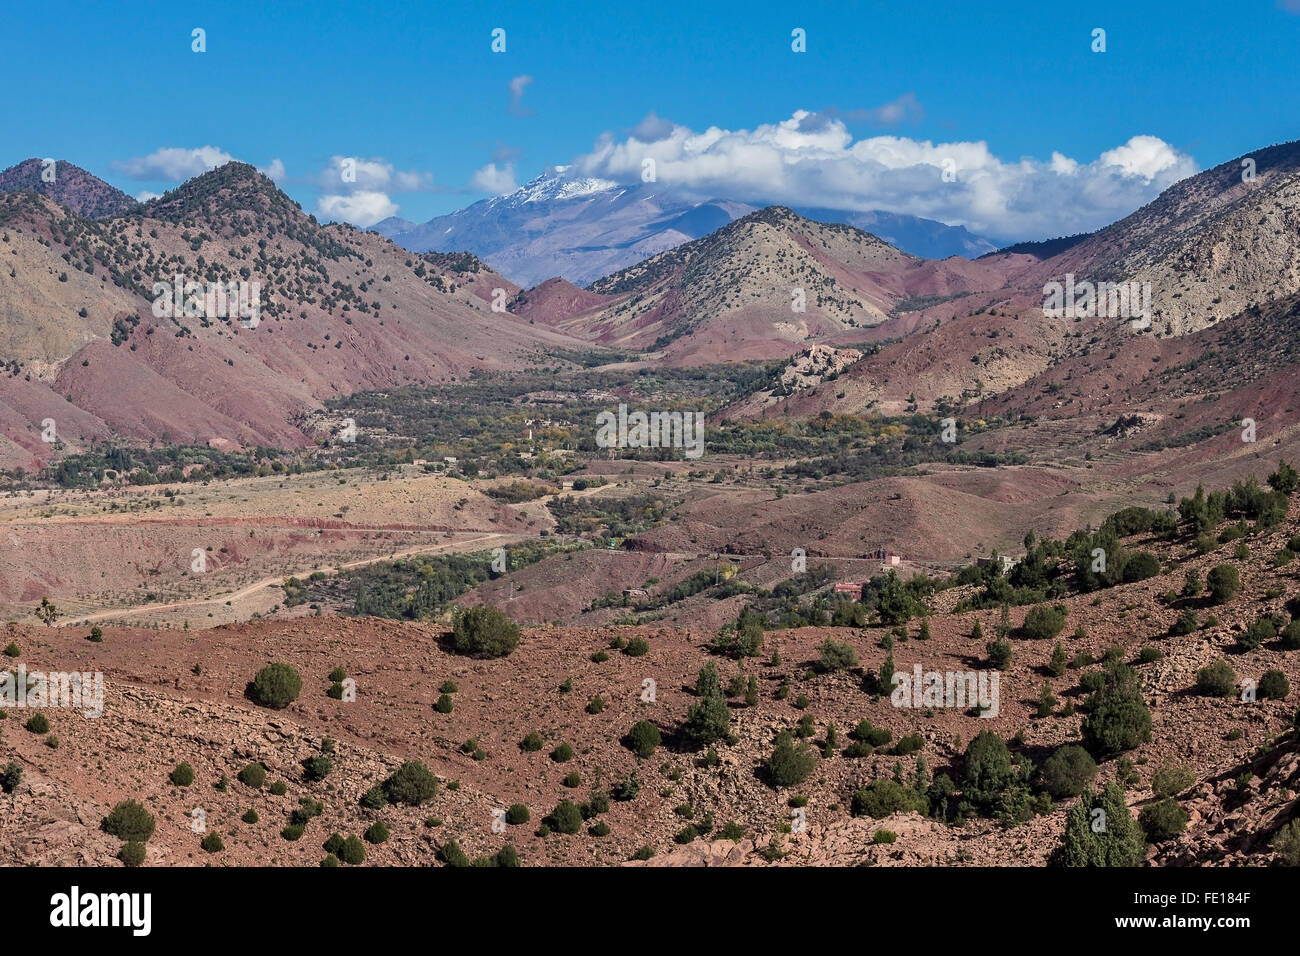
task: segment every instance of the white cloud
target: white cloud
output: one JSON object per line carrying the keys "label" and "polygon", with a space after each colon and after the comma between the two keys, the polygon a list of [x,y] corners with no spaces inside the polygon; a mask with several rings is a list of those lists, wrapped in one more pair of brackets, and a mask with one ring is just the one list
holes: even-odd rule
{"label": "white cloud", "polygon": [[210,145],[194,149],[180,148],[161,148],[147,156],[112,162],[113,167],[130,178],[143,181],[179,181],[191,178],[231,161],[235,158],[219,148]]}
{"label": "white cloud", "polygon": [[366,227],[396,214],[400,207],[393,203],[386,194],[380,191],[363,190],[346,194],[324,194],[319,197],[317,203],[317,210],[325,219],[347,221],[361,227]]}
{"label": "white cloud", "polygon": [[[707,129],[699,132],[677,124],[666,134],[661,123],[642,123],[622,140],[605,133],[589,153],[574,160],[570,173],[639,183],[644,158],[654,158],[658,182],[666,187],[702,196],[811,207],[890,211],[936,219],[1000,239],[1043,238],[1099,228],[1129,213],[1196,169],[1194,160],[1153,135],[1138,135],[1086,162],[1053,151],[1050,160],[999,158],[981,141],[937,143],[898,136],[878,136],[854,140],[842,117],[897,121],[920,109],[914,98],[906,97],[859,117],[856,113],[796,111],[790,119],[748,130]],[[486,167],[474,176],[484,190],[496,167]],[[956,182],[946,182],[942,176],[948,159],[955,168]]]}
{"label": "white cloud", "polygon": [[137,194],[135,198],[139,202],[143,203],[160,197],[160,194],[152,192],[147,190],[143,190]]}
{"label": "white cloud", "polygon": [[511,79],[508,84],[510,95],[510,101],[508,109],[511,114],[518,116],[530,116],[532,112],[521,106],[521,101],[526,89],[533,81],[533,77],[529,75],[520,75]]}
{"label": "white cloud", "polygon": [[403,193],[434,191],[433,174],[426,172],[396,170],[393,164],[381,158],[367,158],[336,155],[331,157],[329,165],[316,176],[316,184],[327,190],[342,191],[389,191]]}
{"label": "white cloud", "polygon": [[502,195],[513,191],[516,187],[513,164],[508,162],[499,167],[496,163],[487,164],[475,172],[471,178],[470,183],[471,188],[476,191]]}
{"label": "white cloud", "polygon": [[264,167],[258,167],[259,171],[278,184],[285,178],[286,174],[284,163],[278,158],[273,158],[271,162]]}

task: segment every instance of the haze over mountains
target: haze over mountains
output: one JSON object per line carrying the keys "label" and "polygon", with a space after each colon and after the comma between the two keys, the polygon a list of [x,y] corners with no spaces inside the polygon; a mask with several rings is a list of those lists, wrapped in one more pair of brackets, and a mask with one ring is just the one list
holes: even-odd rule
{"label": "haze over mountains", "polygon": [[[692,239],[698,239],[761,207],[752,203],[723,199],[702,201],[681,195],[662,183],[638,183],[626,186],[598,178],[568,176],[563,166],[523,185],[512,193],[480,201],[464,209],[417,225],[393,216],[371,227],[404,247],[418,251],[470,251],[526,288],[556,276],[578,285],[587,284]],[[799,207],[800,214],[819,221],[847,223],[868,231],[910,254],[930,259],[957,255],[972,258],[994,250],[996,245],[961,228],[904,214]]]}

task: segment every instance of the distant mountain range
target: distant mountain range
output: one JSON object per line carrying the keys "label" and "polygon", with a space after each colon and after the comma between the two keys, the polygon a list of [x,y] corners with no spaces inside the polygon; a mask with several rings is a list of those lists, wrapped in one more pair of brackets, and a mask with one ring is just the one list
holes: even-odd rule
{"label": "distant mountain range", "polygon": [[[379,222],[372,229],[413,251],[470,251],[516,283],[528,288],[555,276],[583,286],[688,241],[702,237],[762,206],[723,198],[704,201],[677,195],[656,182],[623,186],[604,179],[570,176],[562,166],[506,195],[477,202],[466,208],[419,225],[394,217]],[[853,225],[914,256],[943,259],[956,254],[970,259],[996,250],[996,245],[959,227],[903,214],[797,207],[794,211],[812,220]]]}

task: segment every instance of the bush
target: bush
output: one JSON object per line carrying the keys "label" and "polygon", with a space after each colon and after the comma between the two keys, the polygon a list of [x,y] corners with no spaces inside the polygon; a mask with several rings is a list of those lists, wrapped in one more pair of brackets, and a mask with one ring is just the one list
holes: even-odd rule
{"label": "bush", "polygon": [[433,774],[421,760],[405,761],[383,784],[384,793],[390,802],[415,806],[428,801],[436,794],[437,783]]}
{"label": "bush", "polygon": [[338,857],[333,854],[327,854],[320,864],[320,868],[336,868],[340,865]]}
{"label": "bush", "polygon": [[[1122,787],[1116,783],[1109,783],[1099,796],[1085,790],[1080,802],[1069,810],[1062,844],[1052,860],[1059,865],[1075,867],[1138,867],[1145,857],[1145,841],[1140,827],[1128,811]],[[1105,820],[1104,826],[1093,828],[1096,820]],[[1100,810],[1101,814],[1094,816],[1094,810]]]}
{"label": "bush", "polygon": [[452,698],[447,693],[442,693],[434,704],[434,709],[441,714],[450,714],[453,710],[454,706]]}
{"label": "bush", "polygon": [[1187,789],[1195,782],[1195,775],[1186,765],[1173,763],[1166,763],[1157,768],[1152,776],[1151,787],[1154,794],[1157,798],[1173,797]]}
{"label": "bush", "polygon": [[1198,616],[1194,610],[1187,608],[1180,612],[1179,616],[1170,628],[1170,633],[1175,636],[1179,636],[1189,634],[1195,631],[1199,625],[1199,621]]}
{"label": "bush", "polygon": [[1300,820],[1292,820],[1277,832],[1270,844],[1271,848],[1278,854],[1278,863],[1285,866],[1293,867],[1300,866]]}
{"label": "bush", "polygon": [[339,857],[341,861],[350,865],[359,865],[364,862],[366,854],[364,843],[354,835],[350,835],[344,840]]}
{"label": "bush", "polygon": [[868,816],[878,819],[886,818],[896,812],[915,812],[925,814],[928,810],[928,802],[924,796],[892,780],[876,780],[863,789],[855,791],[852,796],[850,809],[853,816]]}
{"label": "bush", "polygon": [[271,794],[277,796],[283,796],[287,791],[287,785],[282,781],[275,781],[270,785],[268,789]]}
{"label": "bush", "polygon": [[562,780],[562,784],[566,787],[572,789],[581,785],[582,781],[581,775],[576,770],[566,775]]}
{"label": "bush", "polygon": [[140,804],[132,799],[117,803],[101,824],[101,829],[113,836],[128,842],[147,842],[152,835],[156,826],[154,817]]}
{"label": "bush", "polygon": [[1145,646],[1140,650],[1138,659],[1140,664],[1148,664],[1162,659],[1163,654],[1157,647]]}
{"label": "bush", "polygon": [[642,758],[648,758],[661,743],[661,734],[658,728],[652,721],[642,720],[633,725],[625,739],[625,745]]}
{"label": "bush", "polygon": [[819,663],[820,669],[824,672],[833,672],[845,670],[857,666],[858,662],[855,650],[851,645],[826,639],[820,647]]}
{"label": "bush", "polygon": [[519,855],[514,846],[508,844],[499,851],[494,858],[495,866],[502,868],[517,868],[521,866]]}
{"label": "bush", "polygon": [[591,699],[585,709],[588,714],[597,715],[603,712],[605,705],[604,699],[598,695]]}
{"label": "bush", "polygon": [[452,643],[458,653],[494,658],[508,655],[516,648],[520,637],[520,629],[511,619],[498,609],[489,605],[480,605],[462,611],[456,615],[453,626]]}
{"label": "bush", "polygon": [[1261,676],[1258,685],[1258,696],[1265,699],[1285,699],[1289,694],[1289,683],[1286,677],[1280,670],[1270,669]]}
{"label": "bush", "polygon": [[1005,743],[998,735],[986,730],[979,733],[968,745],[964,759],[962,784],[964,797],[971,802],[986,807],[992,806],[1011,785],[1015,780],[1016,774],[1011,765],[1010,754]]}
{"label": "bush", "polygon": [[806,743],[795,744],[792,735],[786,730],[778,735],[775,748],[766,765],[767,772],[772,783],[778,787],[794,786],[806,779],[815,767],[817,760],[816,755]]}
{"label": "bush", "polygon": [[875,831],[873,835],[872,842],[877,845],[888,844],[893,844],[897,839],[897,834],[892,831],[882,828]]}
{"label": "bush", "polygon": [[30,717],[23,727],[28,731],[35,734],[43,734],[48,732],[50,725],[48,719],[42,714],[38,713]]}
{"label": "bush", "polygon": [[1136,675],[1126,664],[1116,664],[1105,671],[1105,684],[1089,698],[1086,705],[1087,713],[1081,728],[1084,746],[1096,756],[1111,756],[1133,748],[1151,739],[1151,717],[1143,699]]}
{"label": "bush", "polygon": [[1226,603],[1234,597],[1240,589],[1240,578],[1237,570],[1233,565],[1223,564],[1215,567],[1208,573],[1207,580],[1212,604],[1219,605]]}
{"label": "bush", "polygon": [[380,844],[386,842],[389,837],[389,829],[380,821],[375,821],[364,833],[364,840],[372,844]]}
{"label": "bush", "polygon": [[647,861],[654,856],[654,852],[652,848],[642,845],[633,855],[632,859],[639,861]]}
{"label": "bush", "polygon": [[193,783],[195,776],[193,768],[186,762],[180,762],[171,773],[169,779],[175,785],[181,787],[188,787]]}
{"label": "bush", "polygon": [[1196,690],[1205,696],[1222,697],[1232,696],[1236,689],[1237,678],[1234,670],[1228,661],[1221,659],[1196,671]]}
{"label": "bush", "polygon": [[566,742],[562,742],[551,752],[550,756],[553,761],[559,763],[566,762],[572,759],[574,755],[573,748]]}
{"label": "bush", "polygon": [[506,822],[511,825],[520,825],[526,823],[530,820],[530,811],[526,805],[519,803],[515,803],[508,808],[505,815]]}
{"label": "bush", "polygon": [[260,817],[255,809],[250,808],[241,818],[246,824],[255,824],[259,821]]}
{"label": "bush", "polygon": [[548,821],[554,830],[570,835],[576,834],[581,830],[583,819],[580,809],[571,801],[567,799],[560,802],[552,813]]}
{"label": "bush", "polygon": [[21,766],[15,762],[11,761],[0,772],[0,788],[6,793],[12,793],[17,787],[21,781],[23,771]]}
{"label": "bush", "polygon": [[1122,582],[1131,583],[1154,577],[1160,573],[1160,562],[1152,553],[1134,551],[1124,565],[1122,575]]}
{"label": "bush", "polygon": [[631,638],[624,649],[624,653],[629,656],[636,657],[644,656],[650,649],[650,644],[643,638],[638,636]]}
{"label": "bush", "polygon": [[266,774],[265,768],[258,762],[248,763],[237,775],[240,782],[254,789],[260,789],[263,785],[265,780]]}
{"label": "bush", "polygon": [[341,682],[347,678],[347,673],[345,669],[341,667],[336,667],[328,674],[328,680],[335,683]]}
{"label": "bush", "polygon": [[853,740],[858,741],[873,747],[883,746],[892,740],[892,731],[886,728],[875,728],[869,720],[863,720],[848,734]]}
{"label": "bush", "polygon": [[304,779],[308,782],[316,782],[324,779],[332,770],[332,760],[327,756],[319,755],[314,757],[307,758],[303,763],[304,771]]}
{"label": "bush", "polygon": [[1138,821],[1146,835],[1148,841],[1154,843],[1165,842],[1183,833],[1189,818],[1188,812],[1170,797],[1166,797],[1146,807],[1139,814]]}
{"label": "bush", "polygon": [[224,850],[224,845],[219,835],[216,831],[211,831],[202,840],[200,846],[205,852],[214,853]]}
{"label": "bush", "polygon": [[1287,650],[1293,650],[1300,649],[1300,620],[1293,620],[1280,631],[1281,646]]}
{"label": "bush", "polygon": [[274,709],[282,709],[297,699],[302,687],[301,677],[289,664],[275,662],[268,665],[258,672],[250,686],[250,697],[259,705]]}
{"label": "bush", "polygon": [[335,832],[323,843],[323,849],[328,853],[335,855],[341,854],[344,843],[344,839],[339,833]]}
{"label": "bush", "polygon": [[1037,605],[1031,608],[1026,615],[1022,629],[1024,636],[1033,639],[1044,639],[1056,637],[1062,630],[1066,621],[1067,611],[1064,605],[1058,604],[1053,606],[1043,605]]}
{"label": "bush", "polygon": [[1244,650],[1252,650],[1257,648],[1263,643],[1276,637],[1277,629],[1272,620],[1267,617],[1259,617],[1243,632],[1238,634],[1236,638],[1237,644]]}
{"label": "bush", "polygon": [[142,865],[146,856],[146,847],[143,842],[135,841],[128,841],[119,849],[118,858],[126,867],[134,867]]}
{"label": "bush", "polygon": [[1097,765],[1091,756],[1083,747],[1076,745],[1065,745],[1053,752],[1044,762],[1039,771],[1039,779],[1042,787],[1053,799],[1061,799],[1080,795],[1091,785],[1097,774]]}
{"label": "bush", "polygon": [[913,733],[900,738],[893,749],[894,754],[900,756],[905,756],[920,750],[924,748],[924,737],[919,733]]}

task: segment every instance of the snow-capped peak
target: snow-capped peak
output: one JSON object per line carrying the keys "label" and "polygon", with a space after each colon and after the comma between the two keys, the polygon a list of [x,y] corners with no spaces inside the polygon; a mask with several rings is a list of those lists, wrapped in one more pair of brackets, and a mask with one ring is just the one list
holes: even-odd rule
{"label": "snow-capped peak", "polygon": [[502,198],[506,202],[512,205],[549,201],[560,201],[578,198],[616,188],[617,182],[593,177],[583,177],[571,178],[564,175],[567,166],[554,167],[552,173],[544,174],[524,184],[512,193]]}

